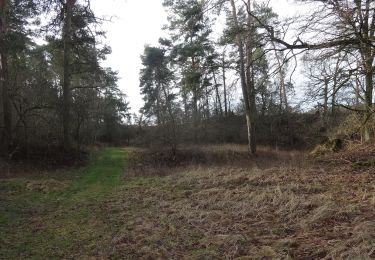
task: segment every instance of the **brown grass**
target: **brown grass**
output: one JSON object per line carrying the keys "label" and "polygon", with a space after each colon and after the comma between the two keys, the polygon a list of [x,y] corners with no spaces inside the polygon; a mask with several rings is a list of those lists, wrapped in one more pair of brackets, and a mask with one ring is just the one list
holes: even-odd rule
{"label": "brown grass", "polygon": [[[6,160],[0,157],[0,178],[31,177],[48,175],[52,172],[81,167],[87,164],[90,158],[88,151],[83,150],[79,151],[75,149],[64,150],[62,147],[54,145],[44,146],[30,145],[29,147],[21,146],[14,149],[11,157]],[[95,147],[90,147],[89,150],[92,154],[98,149]]]}
{"label": "brown grass", "polygon": [[[332,165],[324,164],[310,165],[299,161],[295,163],[284,161],[292,154],[279,152],[273,154],[269,151],[264,151],[256,158],[249,158],[250,164],[237,166],[236,163],[225,163],[217,165],[217,161],[173,168],[174,173],[163,177],[143,176],[125,175],[127,186],[123,187],[118,194],[106,203],[109,220],[117,223],[118,227],[113,240],[113,255],[133,259],[137,258],[148,259],[209,259],[218,258],[235,259],[375,259],[375,180],[373,170],[363,171],[359,174],[353,174],[352,168],[347,165]],[[297,154],[291,157],[299,158]]]}
{"label": "brown grass", "polygon": [[187,168],[205,167],[232,166],[246,168],[251,168],[255,167],[263,169],[276,166],[292,164],[297,165],[302,165],[306,163],[303,152],[297,151],[284,151],[276,150],[266,147],[259,147],[256,156],[250,155],[246,145],[240,145],[227,144],[223,145],[207,145],[203,146],[193,145],[181,147],[174,153],[170,150],[161,148],[148,150],[131,150],[129,154],[128,175],[139,176],[165,176]]}
{"label": "brown grass", "polygon": [[[293,151],[277,151],[262,147],[257,157],[247,155],[246,146],[221,146],[185,147],[175,156],[167,150],[157,151],[131,149],[123,180],[119,181],[125,152],[110,149],[98,157],[98,162],[87,169],[78,179],[74,172],[63,178],[31,178],[3,180],[1,187],[4,219],[0,213],[0,224],[10,220],[4,236],[3,259],[27,256],[43,259],[57,255],[63,258],[96,259],[348,259],[375,259],[375,173],[371,155],[375,149],[371,146],[363,146],[324,157],[317,161],[304,160],[304,153]],[[367,162],[357,166],[353,163],[363,160]],[[9,252],[13,252],[13,257],[9,257]]]}

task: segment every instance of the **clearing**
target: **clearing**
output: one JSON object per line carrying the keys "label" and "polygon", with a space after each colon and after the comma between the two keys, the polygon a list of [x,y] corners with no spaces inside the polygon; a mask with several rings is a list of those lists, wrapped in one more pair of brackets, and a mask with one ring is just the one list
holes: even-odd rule
{"label": "clearing", "polygon": [[315,259],[326,258],[375,259],[375,183],[374,164],[353,163],[343,156],[319,162],[309,162],[296,152],[271,152],[263,149],[257,158],[248,158],[242,148],[224,147],[217,148],[208,147],[194,153],[186,151],[168,161],[169,156],[162,152],[134,151],[116,148],[106,148],[97,153],[91,164],[84,169],[0,180],[0,259],[88,258],[201,259],[223,258],[264,259]]}

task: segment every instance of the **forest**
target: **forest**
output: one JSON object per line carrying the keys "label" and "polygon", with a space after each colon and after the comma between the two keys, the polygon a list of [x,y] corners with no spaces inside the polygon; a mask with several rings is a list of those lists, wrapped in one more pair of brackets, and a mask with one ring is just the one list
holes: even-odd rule
{"label": "forest", "polygon": [[[107,60],[112,55],[111,38],[107,36],[106,25],[116,23],[116,19],[95,14],[94,0],[0,0],[0,259],[139,259],[375,259],[375,125],[373,100],[375,72],[375,2],[371,0],[293,0],[282,2],[274,0],[160,0],[167,18],[157,43],[145,43],[139,57],[138,85],[130,85]],[[138,102],[127,95],[130,89],[139,91],[143,100],[138,111]],[[132,41],[137,35],[124,35],[123,41]]]}

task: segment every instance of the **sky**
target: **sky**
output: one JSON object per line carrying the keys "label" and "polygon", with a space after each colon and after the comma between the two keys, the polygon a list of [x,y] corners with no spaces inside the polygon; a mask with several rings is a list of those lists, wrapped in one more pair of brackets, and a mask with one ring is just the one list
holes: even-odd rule
{"label": "sky", "polygon": [[114,70],[119,72],[119,84],[120,88],[128,97],[132,112],[137,113],[143,104],[142,98],[139,92],[139,72],[142,66],[140,57],[146,44],[156,45],[159,39],[163,34],[161,29],[163,25],[167,23],[167,16],[162,5],[163,0],[92,0],[92,8],[96,15],[100,17],[112,18],[112,22],[105,22],[102,27],[107,33],[105,43],[112,47],[112,52],[103,63],[104,66],[110,67]]}
{"label": "sky", "polygon": [[[143,104],[139,88],[139,72],[142,66],[140,56],[142,55],[145,45],[157,45],[158,39],[163,35],[162,26],[167,23],[167,15],[162,5],[163,0],[92,0],[91,5],[92,9],[98,17],[104,17],[111,20],[111,22],[104,22],[103,29],[107,31],[105,43],[112,47],[112,52],[103,63],[104,66],[110,67],[114,70],[119,72],[119,87],[128,97],[128,101],[130,101],[131,111],[137,113]],[[272,7],[281,17],[291,15],[300,12],[301,8],[295,4],[292,5],[293,0],[269,0]]]}

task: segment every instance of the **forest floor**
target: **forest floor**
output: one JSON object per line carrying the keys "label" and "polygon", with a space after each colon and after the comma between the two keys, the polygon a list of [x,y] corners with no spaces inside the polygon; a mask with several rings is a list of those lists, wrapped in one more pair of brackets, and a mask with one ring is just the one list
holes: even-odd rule
{"label": "forest floor", "polygon": [[260,149],[258,157],[249,157],[244,146],[210,146],[206,147],[190,147],[174,155],[166,151],[136,150],[109,148],[99,151],[88,166],[79,170],[68,170],[40,175],[0,179],[0,259],[94,258],[157,259],[210,259],[214,258],[273,259],[319,259],[324,258],[375,259],[375,149],[363,148],[318,160],[306,160],[304,155],[295,151],[286,152]]}

